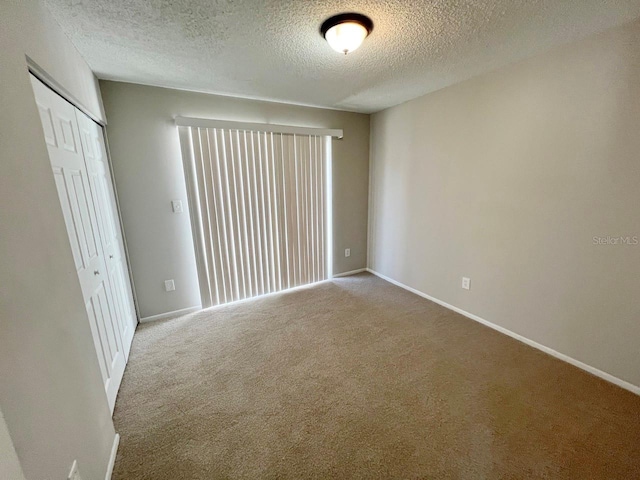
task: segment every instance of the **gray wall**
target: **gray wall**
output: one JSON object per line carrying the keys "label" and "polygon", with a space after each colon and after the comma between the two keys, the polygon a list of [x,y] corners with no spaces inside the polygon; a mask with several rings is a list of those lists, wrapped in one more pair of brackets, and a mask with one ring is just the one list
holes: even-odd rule
{"label": "gray wall", "polygon": [[27,54],[99,117],[102,111],[97,81],[85,63],[40,2],[28,0],[17,2],[3,2],[0,8],[0,92],[3,120],[0,130],[0,156],[2,160],[0,226],[0,402],[5,420],[26,477],[30,479],[65,479],[74,459],[78,460],[82,475],[86,480],[104,478],[115,434],[102,383],[89,325],[50,165],[25,59]]}
{"label": "gray wall", "polygon": [[[186,208],[186,192],[178,134],[173,119],[177,115],[227,120],[344,129],[344,140],[333,140],[334,274],[366,267],[367,228],[369,121],[368,115],[234,98],[115,82],[100,82],[109,123],[107,130],[127,241],[141,316],[145,317],[199,305],[200,300],[188,211],[181,215],[171,213],[171,199],[182,199]],[[164,292],[164,279],[176,279],[176,292]],[[344,248],[351,248],[351,257],[344,258]]]}
{"label": "gray wall", "polygon": [[[372,118],[369,267],[394,279],[633,384],[640,385],[640,245],[594,245],[594,236],[640,236],[640,24],[636,23],[564,47],[375,114]],[[462,276],[471,277],[471,291],[461,290]]]}
{"label": "gray wall", "polygon": [[6,425],[2,412],[0,410],[0,478],[11,480],[24,480],[24,475],[11,438]]}

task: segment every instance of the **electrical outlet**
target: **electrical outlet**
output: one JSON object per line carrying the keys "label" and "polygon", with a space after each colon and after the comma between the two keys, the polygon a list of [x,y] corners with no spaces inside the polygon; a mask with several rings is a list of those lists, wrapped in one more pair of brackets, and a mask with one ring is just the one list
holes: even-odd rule
{"label": "electrical outlet", "polygon": [[165,290],[166,292],[175,291],[175,283],[173,279],[171,279],[165,281]]}
{"label": "electrical outlet", "polygon": [[178,199],[179,200],[172,200],[171,205],[172,203],[172,209],[173,213],[183,213],[183,206],[182,201]]}
{"label": "electrical outlet", "polygon": [[470,290],[470,278],[466,277],[463,277],[462,280],[462,288],[466,290]]}
{"label": "electrical outlet", "polygon": [[346,248],[348,249],[345,249],[345,257],[350,257],[350,248]]}
{"label": "electrical outlet", "polygon": [[70,471],[67,480],[82,480],[82,477],[81,477],[78,469],[77,460],[74,460]]}

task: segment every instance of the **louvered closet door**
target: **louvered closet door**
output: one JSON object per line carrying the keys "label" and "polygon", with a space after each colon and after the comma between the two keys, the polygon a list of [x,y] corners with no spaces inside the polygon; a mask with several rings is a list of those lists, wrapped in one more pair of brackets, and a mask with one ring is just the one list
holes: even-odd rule
{"label": "louvered closet door", "polygon": [[328,278],[327,181],[328,150],[330,143],[323,136],[283,134],[209,128],[181,127],[181,139],[187,165],[187,181],[191,183],[191,211],[194,228],[203,306],[217,305],[321,281]]}
{"label": "louvered closet door", "polygon": [[108,402],[112,412],[125,367],[126,361],[124,344],[119,323],[103,249],[99,221],[94,200],[95,194],[91,186],[82,148],[81,139],[74,107],[32,76],[31,79],[42,124],[50,160],[69,239],[75,267],[80,283],[100,369]]}

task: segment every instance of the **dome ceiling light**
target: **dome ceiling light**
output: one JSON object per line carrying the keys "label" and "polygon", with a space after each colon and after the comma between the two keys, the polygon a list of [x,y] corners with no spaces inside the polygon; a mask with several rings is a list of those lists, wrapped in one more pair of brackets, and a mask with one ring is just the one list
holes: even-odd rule
{"label": "dome ceiling light", "polygon": [[357,49],[373,29],[373,23],[371,19],[364,15],[356,13],[343,13],[329,18],[323,22],[320,30],[322,35],[333,49],[341,53],[347,54]]}

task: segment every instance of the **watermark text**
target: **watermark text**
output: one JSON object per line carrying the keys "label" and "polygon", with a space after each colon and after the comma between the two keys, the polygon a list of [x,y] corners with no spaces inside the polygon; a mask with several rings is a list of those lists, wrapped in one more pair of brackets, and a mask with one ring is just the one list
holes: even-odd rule
{"label": "watermark text", "polygon": [[634,246],[640,244],[640,236],[608,236],[593,236],[592,241],[593,245],[610,246]]}

